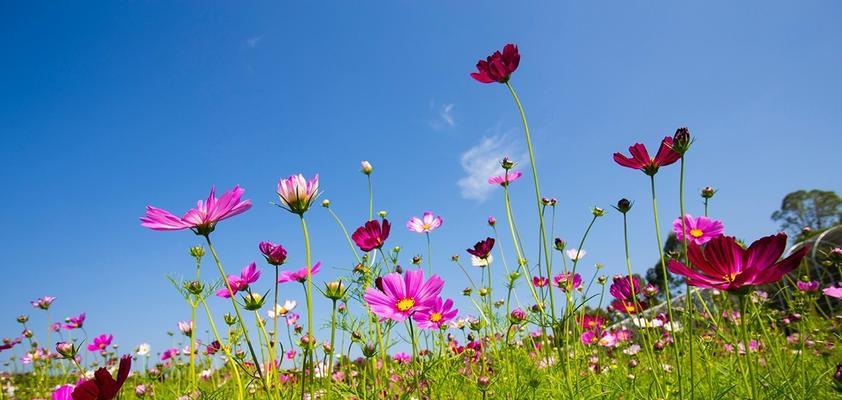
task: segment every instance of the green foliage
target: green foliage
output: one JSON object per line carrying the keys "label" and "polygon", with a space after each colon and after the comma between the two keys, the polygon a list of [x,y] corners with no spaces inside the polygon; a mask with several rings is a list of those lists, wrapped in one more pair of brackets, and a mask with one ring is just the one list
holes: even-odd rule
{"label": "green foliage", "polygon": [[800,235],[803,228],[807,227],[813,230],[821,230],[842,222],[842,199],[833,191],[825,191],[814,189],[809,191],[801,190],[787,194],[782,201],[780,210],[774,212],[770,218],[781,223],[781,229],[788,232],[794,237]]}

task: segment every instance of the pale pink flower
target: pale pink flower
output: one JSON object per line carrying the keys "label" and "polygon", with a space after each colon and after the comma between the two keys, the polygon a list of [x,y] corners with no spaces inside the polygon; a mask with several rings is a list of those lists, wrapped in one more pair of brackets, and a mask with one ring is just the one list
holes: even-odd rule
{"label": "pale pink flower", "polygon": [[424,213],[422,218],[415,217],[410,218],[406,225],[410,231],[418,233],[428,233],[438,228],[442,225],[443,221],[440,216],[436,216],[431,212],[428,211]]}
{"label": "pale pink flower", "polygon": [[277,193],[282,203],[280,206],[293,213],[300,215],[307,211],[315,200],[319,195],[319,176],[317,173],[312,180],[306,180],[303,175],[299,174],[280,180],[277,187]]}
{"label": "pale pink flower", "polygon": [[514,182],[522,176],[522,172],[518,171],[511,171],[504,174],[505,175],[493,176],[488,179],[489,184],[497,185],[506,186],[510,183]]}

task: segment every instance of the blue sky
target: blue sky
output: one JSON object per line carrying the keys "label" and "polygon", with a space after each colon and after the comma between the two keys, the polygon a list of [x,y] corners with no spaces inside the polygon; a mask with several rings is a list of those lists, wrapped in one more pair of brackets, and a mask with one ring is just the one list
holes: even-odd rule
{"label": "blue sky", "polygon": [[[467,281],[448,259],[489,234],[485,221],[490,214],[504,222],[501,191],[480,183],[503,153],[527,163],[522,130],[513,102],[502,85],[481,85],[469,77],[477,60],[510,41],[518,44],[523,58],[513,80],[528,112],[544,193],[558,198],[557,235],[578,242],[596,204],[607,209],[623,196],[637,202],[630,216],[632,256],[638,272],[650,267],[657,257],[646,176],[613,164],[610,155],[640,140],[651,146],[680,126],[688,125],[697,139],[687,162],[688,212],[701,213],[698,189],[709,184],[719,189],[710,209],[732,235],[751,240],[778,230],[769,217],[786,193],[799,189],[839,190],[842,177],[837,171],[842,117],[841,4],[833,1],[785,2],[533,2],[517,7],[501,2],[399,2],[278,5],[274,2],[136,2],[64,3],[43,7],[23,1],[0,4],[0,133],[0,178],[6,187],[0,255],[7,284],[0,294],[0,336],[18,336],[17,314],[30,314],[37,329],[44,330],[44,316],[27,302],[45,294],[59,297],[51,311],[56,318],[88,312],[88,333],[112,332],[125,351],[146,340],[159,352],[170,342],[165,332],[190,313],[164,276],[192,274],[187,248],[200,241],[189,232],[161,233],[140,228],[138,218],[148,203],[182,214],[215,185],[221,190],[240,183],[255,204],[250,212],[220,224],[213,237],[230,272],[260,258],[255,245],[262,240],[281,242],[290,250],[290,268],[303,265],[302,240],[295,217],[272,206],[277,179],[293,173],[321,174],[324,196],[351,229],[367,217],[366,183],[357,163],[365,158],[374,164],[375,209],[387,210],[396,227],[389,244],[402,246],[405,257],[426,252],[424,237],[403,230],[406,219],[430,209],[446,219],[443,228],[433,234],[434,269],[448,281],[444,291],[470,313],[458,293]],[[613,212],[596,222],[582,267],[589,275],[598,261],[609,275],[623,271],[622,218]],[[319,282],[353,265],[343,237],[329,215],[320,207],[309,212],[315,257],[327,267]],[[533,195],[529,175],[512,187],[516,213],[528,242],[534,235]],[[677,167],[658,173],[664,232],[677,213]],[[299,286],[286,286],[282,297],[303,301]],[[228,304],[211,299],[219,316]],[[205,277],[217,277],[210,263],[205,263]],[[326,311],[328,301],[318,300],[318,311]]]}

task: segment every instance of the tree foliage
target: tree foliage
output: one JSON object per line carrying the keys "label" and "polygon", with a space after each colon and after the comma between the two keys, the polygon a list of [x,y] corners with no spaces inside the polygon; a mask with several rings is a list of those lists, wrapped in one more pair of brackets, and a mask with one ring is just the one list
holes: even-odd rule
{"label": "tree foliage", "polygon": [[780,210],[774,212],[770,218],[781,223],[781,229],[788,232],[793,236],[797,236],[801,234],[803,228],[809,228],[813,230],[821,230],[842,222],[842,199],[835,192],[818,190],[814,189],[809,191],[801,190],[787,194],[782,201]]}

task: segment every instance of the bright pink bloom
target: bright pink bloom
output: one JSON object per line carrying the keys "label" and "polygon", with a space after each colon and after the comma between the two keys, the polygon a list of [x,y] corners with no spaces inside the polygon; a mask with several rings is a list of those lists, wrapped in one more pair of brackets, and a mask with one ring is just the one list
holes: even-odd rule
{"label": "bright pink bloom", "polygon": [[161,361],[165,361],[178,356],[179,352],[180,351],[176,348],[172,348],[165,350],[160,357]]}
{"label": "bright pink bloom", "polygon": [[[677,218],[673,223],[674,231],[678,240],[683,241],[686,236],[688,241],[699,245],[703,244],[714,238],[723,235],[724,227],[721,221],[715,220],[704,216],[694,217],[687,213],[684,217],[684,226],[682,227],[682,218]],[[682,228],[685,228],[687,234],[685,237],[685,232]]]}
{"label": "bright pink bloom", "polygon": [[411,356],[404,352],[400,352],[393,355],[393,360],[400,364],[409,364],[411,361]]}
{"label": "bright pink bloom", "polygon": [[533,286],[541,288],[545,287],[548,285],[549,281],[546,277],[540,276],[534,276],[532,280]]}
{"label": "bright pink bloom", "polygon": [[817,281],[811,281],[807,282],[799,280],[800,281],[797,281],[796,285],[799,290],[803,292],[815,292],[817,291],[819,286],[819,282]]}
{"label": "bright pink bloom", "polygon": [[266,259],[267,263],[271,265],[278,266],[282,265],[286,260],[287,256],[287,252],[283,246],[279,244],[274,244],[270,242],[265,241],[259,243],[259,249]]}
{"label": "bright pink bloom", "polygon": [[583,317],[579,318],[579,322],[581,327],[587,330],[593,330],[600,331],[604,328],[606,321],[602,316],[598,315],[585,314]]}
{"label": "bright pink bloom", "polygon": [[689,260],[696,269],[691,269],[677,260],[670,260],[668,268],[671,272],[685,276],[688,284],[693,286],[731,291],[738,291],[744,288],[776,282],[799,265],[810,246],[805,246],[778,262],[786,248],[787,236],[784,232],[758,239],[745,250],[733,237],[720,236],[711,240],[704,249],[698,245],[691,243],[688,249]]}
{"label": "bright pink bloom", "polygon": [[225,298],[229,298],[234,294],[240,291],[246,290],[250,284],[254,283],[260,278],[261,271],[257,269],[255,261],[243,268],[240,275],[229,275],[227,278],[228,283],[231,287],[232,294],[225,286],[216,293],[217,296]]}
{"label": "bright pink bloom", "polygon": [[112,343],[113,339],[113,335],[107,334],[102,334],[102,335],[95,337],[92,342],[87,345],[87,350],[93,352],[98,352],[106,350],[108,346]]}
{"label": "bright pink bloom", "polygon": [[522,176],[522,172],[518,171],[510,171],[512,172],[507,172],[503,175],[493,176],[488,179],[489,184],[497,185],[506,186],[510,183],[514,182]]}
{"label": "bright pink bloom", "polygon": [[636,302],[632,299],[627,300],[621,299],[616,299],[610,304],[613,309],[626,314],[633,315],[638,313],[646,309],[648,305],[645,301],[638,301]]}
{"label": "bright pink bloom", "polygon": [[518,49],[516,45],[510,43],[505,45],[502,52],[496,51],[484,60],[479,60],[476,66],[478,72],[471,73],[471,77],[482,83],[491,83],[495,82],[502,83],[506,83],[509,79],[512,73],[518,68],[520,57]]}
{"label": "bright pink bloom", "polygon": [[566,273],[561,273],[553,277],[553,282],[555,286],[566,292],[570,290],[577,290],[582,287],[582,279],[580,274],[576,273],[576,274],[570,272]]}
{"label": "bright pink bloom", "polygon": [[317,173],[312,180],[306,180],[303,175],[299,174],[280,180],[277,187],[277,193],[282,203],[280,206],[293,213],[301,215],[309,209],[312,204],[319,195],[319,176]]}
{"label": "bright pink bloom", "polygon": [[428,233],[438,228],[442,225],[443,221],[441,217],[433,215],[430,211],[424,213],[422,218],[414,217],[410,218],[406,226],[410,231],[418,233]]}
{"label": "bright pink bloom", "polygon": [[56,297],[50,296],[44,296],[44,297],[36,299],[35,301],[30,302],[33,307],[38,308],[45,310],[48,310],[52,303],[55,301]]}
{"label": "bright pink bloom", "polygon": [[79,316],[75,317],[71,317],[67,318],[64,327],[67,330],[78,329],[83,327],[84,322],[86,318],[86,314],[82,312]]}
{"label": "bright pink bloom", "polygon": [[94,379],[85,381],[81,383],[73,390],[72,395],[73,400],[112,400],[117,397],[131,370],[131,356],[126,355],[120,359],[116,382],[106,368],[99,368],[94,375]]}
{"label": "bright pink bloom", "polygon": [[[278,282],[281,283],[296,281],[301,282],[305,282],[307,278],[307,268],[306,266],[296,271],[282,271],[279,275]],[[320,271],[321,262],[316,262],[311,268],[310,275],[314,276]]]}
{"label": "bright pink bloom", "polygon": [[199,200],[196,207],[189,210],[180,218],[165,210],[151,206],[147,206],[146,216],[140,218],[142,226],[153,230],[164,231],[191,229],[195,234],[206,235],[213,231],[218,222],[245,212],[251,207],[251,200],[240,201],[245,190],[236,185],[232,190],[224,193],[218,200],[215,196],[215,188],[212,188],[206,201]]}
{"label": "bright pink bloom", "polygon": [[73,389],[74,391],[75,386],[71,384],[66,384],[60,386],[53,391],[52,396],[52,400],[73,400],[72,395]]}
{"label": "bright pink bloom", "polygon": [[450,298],[443,302],[441,298],[436,298],[434,303],[427,309],[423,309],[419,310],[413,315],[413,319],[418,323],[418,327],[422,329],[439,329],[443,325],[456,317],[458,313],[458,309],[453,308],[453,302]]}
{"label": "bright pink bloom", "polygon": [[629,300],[635,298],[640,292],[638,276],[632,276],[630,280],[628,276],[622,276],[618,275],[613,277],[613,282],[608,291],[616,298],[614,299],[625,300]]}
{"label": "bright pink bloom", "polygon": [[424,274],[421,269],[406,271],[404,275],[395,272],[385,275],[380,282],[382,288],[368,288],[365,293],[364,298],[373,313],[379,316],[382,320],[389,319],[399,322],[403,321],[417,311],[425,310],[434,306],[445,282],[435,274],[424,282]]}
{"label": "bright pink bloom", "polygon": [[827,296],[832,297],[839,299],[842,299],[842,287],[828,287],[822,290],[823,294]]}
{"label": "bright pink bloom", "polygon": [[382,224],[377,220],[371,220],[365,223],[365,225],[356,229],[356,230],[352,235],[352,239],[362,251],[367,252],[376,249],[380,249],[384,244],[389,235],[391,226],[388,220],[384,219]]}
{"label": "bright pink bloom", "polygon": [[648,175],[654,175],[660,167],[672,164],[680,159],[681,155],[673,150],[673,137],[666,136],[662,141],[658,151],[654,158],[650,157],[644,144],[637,143],[629,148],[631,156],[630,158],[618,152],[613,155],[615,162],[622,166],[634,169],[640,169]]}

